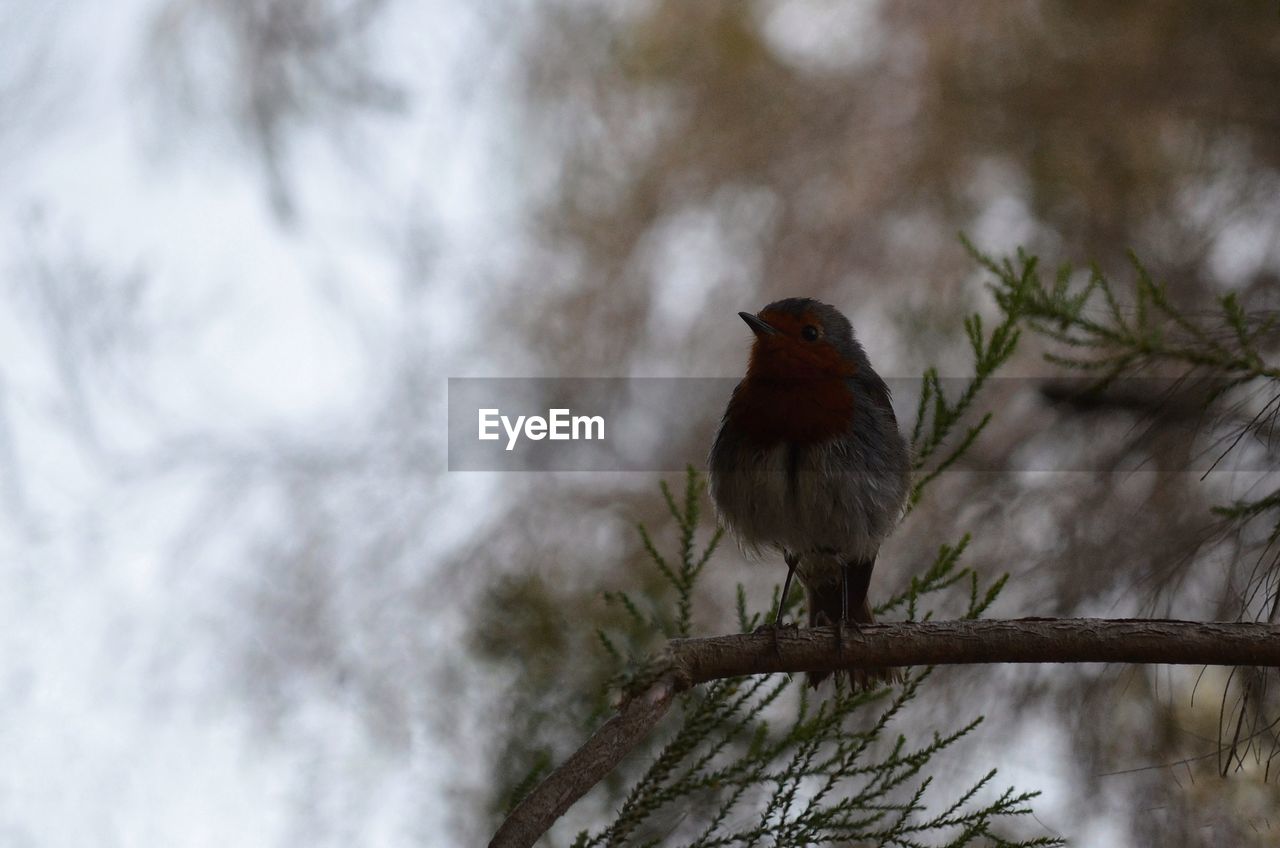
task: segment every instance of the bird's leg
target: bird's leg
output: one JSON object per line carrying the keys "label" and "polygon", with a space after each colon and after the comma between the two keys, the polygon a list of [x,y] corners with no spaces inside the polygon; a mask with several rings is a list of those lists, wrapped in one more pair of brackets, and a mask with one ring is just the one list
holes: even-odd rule
{"label": "bird's leg", "polygon": [[848,587],[847,570],[841,567],[841,576],[840,591],[841,595],[840,604],[840,616],[835,628],[837,648],[838,652],[843,652],[843,629],[845,622],[849,620],[848,597]]}
{"label": "bird's leg", "polygon": [[789,592],[790,585],[799,561],[799,555],[787,551],[784,555],[788,570],[779,600],[774,623],[775,628],[781,627],[786,602]]}
{"label": "bird's leg", "polygon": [[788,566],[788,570],[779,599],[773,630],[773,643],[775,655],[780,658],[781,654],[778,640],[778,631],[783,625],[783,617],[790,586],[800,557],[794,553],[786,552],[784,558]]}
{"label": "bird's leg", "polygon": [[847,570],[842,568],[841,571],[841,612],[840,621],[842,626],[849,619],[848,592],[848,579]]}
{"label": "bird's leg", "polygon": [[784,552],[784,558],[788,566],[788,570],[778,602],[775,618],[772,626],[765,624],[757,628],[757,632],[768,628],[772,634],[773,646],[775,655],[780,657],[780,647],[778,641],[778,632],[783,626],[783,617],[790,586],[799,561],[799,555],[789,552]]}

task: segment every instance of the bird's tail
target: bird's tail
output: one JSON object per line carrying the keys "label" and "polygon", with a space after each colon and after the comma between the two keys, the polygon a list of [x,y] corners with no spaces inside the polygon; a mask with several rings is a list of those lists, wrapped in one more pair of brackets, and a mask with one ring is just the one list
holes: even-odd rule
{"label": "bird's tail", "polygon": [[[809,627],[830,626],[840,621],[843,610],[847,609],[849,622],[855,624],[875,624],[875,619],[869,604],[867,591],[874,560],[846,563],[844,579],[807,588]],[[852,691],[857,692],[873,689],[882,685],[904,682],[901,669],[875,667],[850,669],[840,673],[845,675]],[[831,672],[817,672],[807,672],[806,679],[811,688],[816,688]],[[848,596],[842,601],[842,591]]]}

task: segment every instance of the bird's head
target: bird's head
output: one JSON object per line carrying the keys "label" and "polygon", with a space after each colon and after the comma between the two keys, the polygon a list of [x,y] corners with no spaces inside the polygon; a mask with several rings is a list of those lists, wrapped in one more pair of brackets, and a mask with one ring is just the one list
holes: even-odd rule
{"label": "bird's head", "polygon": [[784,379],[853,376],[858,370],[864,354],[855,340],[849,320],[833,306],[808,298],[790,298],[771,303],[756,314],[745,312],[738,313],[755,334],[748,370],[748,377],[771,379]]}

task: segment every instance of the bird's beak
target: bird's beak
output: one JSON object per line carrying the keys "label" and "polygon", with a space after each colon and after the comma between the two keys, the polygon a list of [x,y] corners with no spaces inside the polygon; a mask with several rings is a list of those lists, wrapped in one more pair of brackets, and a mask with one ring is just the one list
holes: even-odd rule
{"label": "bird's beak", "polygon": [[770,335],[778,334],[780,331],[755,315],[744,311],[737,313],[748,325],[757,336]]}

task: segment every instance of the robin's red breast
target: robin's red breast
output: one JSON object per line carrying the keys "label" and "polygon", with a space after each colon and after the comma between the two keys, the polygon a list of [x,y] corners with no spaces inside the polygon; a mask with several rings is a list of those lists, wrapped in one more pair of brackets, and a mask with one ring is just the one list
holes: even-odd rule
{"label": "robin's red breast", "polygon": [[[739,313],[755,334],[746,376],[734,389],[710,454],[710,489],[721,519],[748,551],[781,553],[788,567],[783,599],[794,573],[806,589],[809,625],[875,622],[866,596],[878,549],[899,519],[907,495],[909,471],[908,448],[898,428],[886,383],[872,368],[846,317],[833,307],[812,299],[792,298],[771,303],[757,314]],[[859,689],[896,678],[887,668],[851,671],[850,682]],[[807,680],[815,687],[827,674],[810,673]],[[781,601],[775,625],[781,623]]]}

